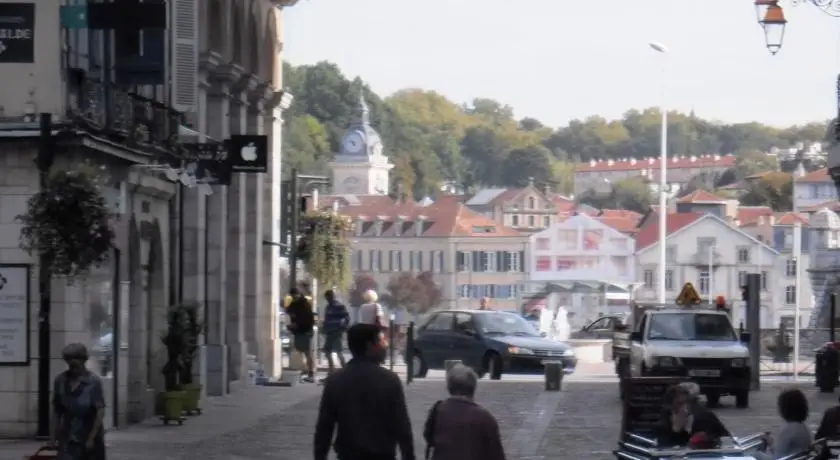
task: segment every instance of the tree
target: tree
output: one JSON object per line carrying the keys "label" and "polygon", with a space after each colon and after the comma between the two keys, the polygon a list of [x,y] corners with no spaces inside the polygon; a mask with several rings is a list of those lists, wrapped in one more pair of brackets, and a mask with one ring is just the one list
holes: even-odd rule
{"label": "tree", "polygon": [[415,315],[426,313],[440,305],[443,299],[443,292],[434,280],[433,275],[427,271],[416,276],[412,273],[404,272],[396,275],[389,280],[387,290],[383,300],[393,308],[403,308],[408,312]]}
{"label": "tree", "polygon": [[365,303],[364,297],[364,293],[369,290],[378,291],[378,285],[374,279],[374,278],[368,275],[356,275],[354,278],[353,284],[349,292],[348,299],[349,305],[355,307],[359,306]]}
{"label": "tree", "polygon": [[775,172],[766,174],[759,179],[749,183],[747,191],[741,198],[741,204],[749,206],[769,206],[775,211],[788,211],[792,209],[792,195],[793,183],[791,174],[779,172]]}
{"label": "tree", "polygon": [[599,193],[592,191],[582,194],[579,198],[580,203],[592,206],[599,209],[624,209],[629,210],[643,214],[647,212],[650,208],[653,196],[647,183],[640,179],[634,178],[630,178],[615,182],[609,193]]}
{"label": "tree", "polygon": [[554,171],[552,167],[553,159],[551,152],[546,148],[540,145],[512,150],[504,161],[502,170],[503,174],[503,184],[515,187],[525,187],[531,179],[538,184],[546,184],[554,186],[556,182],[554,175]]}

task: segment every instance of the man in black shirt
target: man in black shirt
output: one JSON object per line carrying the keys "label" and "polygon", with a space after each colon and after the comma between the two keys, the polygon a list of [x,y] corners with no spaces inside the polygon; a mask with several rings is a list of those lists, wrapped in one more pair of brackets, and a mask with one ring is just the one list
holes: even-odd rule
{"label": "man in black shirt", "polygon": [[[398,445],[403,460],[415,460],[412,430],[401,381],[396,374],[381,366],[387,352],[380,342],[380,328],[371,324],[356,324],[347,331],[347,340],[353,359],[343,368],[338,370],[325,381],[314,438],[314,460],[326,460],[332,444],[339,460],[395,460]],[[338,433],[333,443],[334,432]]]}
{"label": "man in black shirt", "polygon": [[292,300],[286,311],[290,321],[288,328],[293,335],[294,350],[302,354],[306,362],[307,370],[307,377],[303,380],[309,382],[314,382],[314,363],[311,343],[312,343],[313,330],[315,321],[312,305],[307,298],[302,295],[298,289],[292,288],[289,294],[292,298]]}

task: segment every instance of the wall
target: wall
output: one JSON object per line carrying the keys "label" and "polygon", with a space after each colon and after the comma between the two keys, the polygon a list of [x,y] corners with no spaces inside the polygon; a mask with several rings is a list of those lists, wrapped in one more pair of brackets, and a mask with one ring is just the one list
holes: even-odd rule
{"label": "wall", "polygon": [[[63,91],[61,64],[60,47],[59,7],[62,2],[56,1],[31,1],[35,6],[34,52],[36,61],[32,64],[20,63],[2,63],[4,85],[0,86],[0,118],[9,117],[23,117],[28,104],[32,113],[45,112],[56,114],[63,113]],[[0,3],[21,3],[14,0],[0,0]]]}

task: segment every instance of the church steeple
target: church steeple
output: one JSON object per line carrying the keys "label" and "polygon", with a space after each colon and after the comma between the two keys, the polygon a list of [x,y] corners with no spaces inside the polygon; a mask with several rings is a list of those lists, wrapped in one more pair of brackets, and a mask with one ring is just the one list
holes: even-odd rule
{"label": "church steeple", "polygon": [[360,89],[359,96],[359,102],[353,117],[352,125],[357,126],[363,126],[365,127],[370,126],[370,119],[369,108],[366,102],[364,97],[364,93],[363,89]]}

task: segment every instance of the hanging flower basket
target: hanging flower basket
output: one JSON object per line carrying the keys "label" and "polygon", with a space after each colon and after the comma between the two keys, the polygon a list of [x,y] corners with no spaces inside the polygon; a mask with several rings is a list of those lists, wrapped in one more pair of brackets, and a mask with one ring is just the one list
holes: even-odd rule
{"label": "hanging flower basket", "polygon": [[303,263],[307,272],[321,283],[323,287],[344,289],[349,285],[350,275],[349,259],[350,253],[350,243],[347,238],[348,232],[352,231],[352,223],[346,218],[334,212],[317,210],[309,213],[303,219],[300,238],[298,243],[297,256]]}
{"label": "hanging flower basket", "polygon": [[109,259],[114,233],[109,221],[109,211],[104,198],[97,187],[92,174],[82,171],[57,171],[48,178],[44,188],[29,199],[27,213],[17,216],[17,220],[23,224],[20,237],[20,247],[32,255],[42,256],[50,266],[50,272],[55,275],[67,277],[70,282],[76,277],[87,273],[91,266],[98,266]]}

